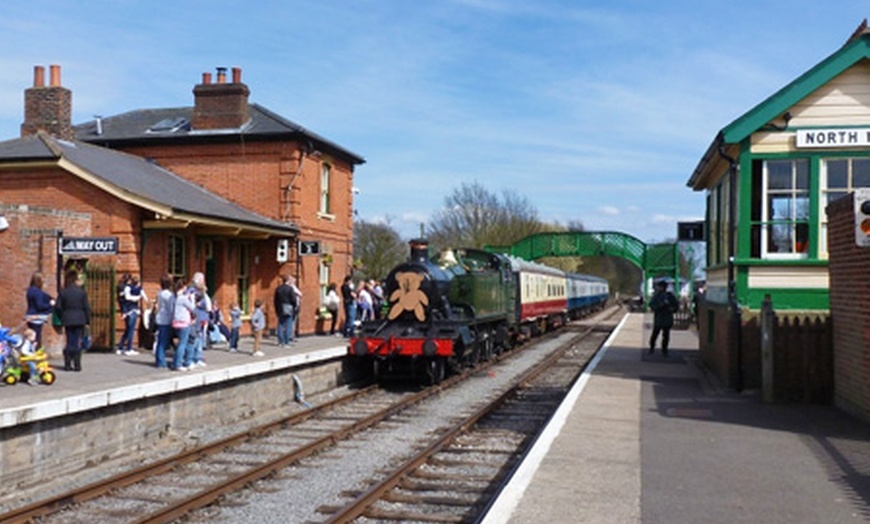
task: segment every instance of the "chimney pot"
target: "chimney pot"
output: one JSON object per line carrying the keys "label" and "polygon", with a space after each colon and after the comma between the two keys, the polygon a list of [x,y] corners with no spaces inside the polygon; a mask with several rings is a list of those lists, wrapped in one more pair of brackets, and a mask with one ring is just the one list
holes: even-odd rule
{"label": "chimney pot", "polygon": [[41,66],[34,67],[34,86],[26,89],[24,93],[24,121],[21,126],[21,137],[28,136],[43,131],[55,137],[67,140],[72,140],[76,137],[71,124],[72,102],[72,94],[70,90],[61,86],[60,65],[50,65],[50,85],[45,87],[45,68]]}
{"label": "chimney pot", "polygon": [[212,80],[212,74],[208,72],[206,72],[202,74],[202,84],[207,85],[211,84]]}
{"label": "chimney pot", "polygon": [[36,65],[38,66],[34,66],[34,87],[45,87],[45,70],[43,66]]}
{"label": "chimney pot", "polygon": [[226,83],[226,67],[217,67],[217,83],[222,84]]}
{"label": "chimney pot", "polygon": [[60,65],[50,65],[50,87],[61,87],[61,74]]}
{"label": "chimney pot", "polygon": [[232,83],[237,84],[241,83],[241,77],[242,71],[240,67],[233,67],[232,70]]}

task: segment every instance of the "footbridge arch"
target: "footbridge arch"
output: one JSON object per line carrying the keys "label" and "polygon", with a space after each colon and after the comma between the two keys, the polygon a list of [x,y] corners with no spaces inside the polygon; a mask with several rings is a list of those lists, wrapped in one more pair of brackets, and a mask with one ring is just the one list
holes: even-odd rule
{"label": "footbridge arch", "polygon": [[487,246],[486,250],[507,254],[531,261],[546,257],[591,256],[614,256],[623,258],[633,263],[642,270],[644,279],[665,276],[671,276],[677,286],[679,282],[679,265],[680,255],[677,243],[668,243],[648,244],[631,235],[619,232],[603,232],[573,231],[571,232],[546,232],[530,235],[509,246]]}

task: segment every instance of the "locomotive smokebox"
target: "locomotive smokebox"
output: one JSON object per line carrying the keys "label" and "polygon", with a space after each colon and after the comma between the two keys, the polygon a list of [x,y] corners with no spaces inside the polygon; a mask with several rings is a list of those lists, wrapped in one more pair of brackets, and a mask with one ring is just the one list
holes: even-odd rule
{"label": "locomotive smokebox", "polygon": [[410,257],[409,261],[413,263],[426,263],[429,259],[429,244],[428,240],[421,238],[409,240],[410,252]]}

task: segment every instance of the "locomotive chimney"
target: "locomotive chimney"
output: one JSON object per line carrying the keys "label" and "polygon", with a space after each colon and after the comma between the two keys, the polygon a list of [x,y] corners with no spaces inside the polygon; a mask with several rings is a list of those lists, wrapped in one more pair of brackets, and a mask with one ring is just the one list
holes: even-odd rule
{"label": "locomotive chimney", "polygon": [[416,239],[409,240],[410,252],[410,257],[409,261],[411,262],[426,263],[429,259],[429,245],[428,240],[420,238]]}

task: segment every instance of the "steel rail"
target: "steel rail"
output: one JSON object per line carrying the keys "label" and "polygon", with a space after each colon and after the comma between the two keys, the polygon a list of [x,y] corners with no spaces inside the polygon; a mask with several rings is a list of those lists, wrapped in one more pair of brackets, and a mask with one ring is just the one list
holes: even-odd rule
{"label": "steel rail", "polygon": [[36,502],[0,515],[0,524],[8,524],[26,522],[34,518],[51,514],[73,504],[85,502],[104,495],[112,491],[140,482],[149,477],[167,472],[181,465],[187,464],[237,445],[253,437],[266,434],[282,426],[299,423],[327,410],[356,400],[377,390],[377,386],[369,386],[362,389],[282,419],[268,423],[214,442],[186,450],[173,456],[150,463],[134,469],[84,486],[61,495]]}
{"label": "steel rail", "polygon": [[[338,510],[325,521],[326,524],[348,523],[365,515],[366,511],[376,502],[381,499],[391,490],[400,484],[404,478],[427,462],[438,452],[450,444],[458,437],[486,416],[499,408],[514,395],[565,355],[576,343],[595,331],[595,327],[589,327],[574,336],[561,347],[521,375],[514,381],[514,385],[492,401],[464,419],[450,427],[441,437],[404,463],[387,477],[364,492],[351,502]],[[578,377],[582,370],[577,372]]]}

